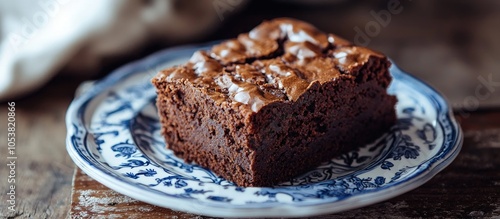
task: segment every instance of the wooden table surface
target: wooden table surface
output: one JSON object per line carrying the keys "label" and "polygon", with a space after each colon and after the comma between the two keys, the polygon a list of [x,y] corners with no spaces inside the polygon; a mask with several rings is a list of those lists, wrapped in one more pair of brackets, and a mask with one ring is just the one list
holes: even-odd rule
{"label": "wooden table surface", "polygon": [[[139,218],[149,216],[180,218],[196,218],[197,216],[147,205],[118,194],[104,187],[76,170],[65,149],[65,112],[74,95],[75,89],[81,81],[65,77],[58,77],[43,89],[21,100],[16,100],[16,154],[16,211],[8,211],[7,194],[9,185],[6,181],[9,170],[6,165],[7,143],[6,125],[7,121],[7,103],[0,103],[0,181],[0,218],[67,218],[73,209],[73,218],[84,216],[94,218],[105,218],[112,213],[125,218],[135,216]],[[370,46],[389,54],[399,65],[438,86],[448,90],[457,104],[478,85],[476,75],[499,74],[500,42],[496,36],[500,36],[498,27],[500,15],[495,7],[497,1],[483,1],[488,3],[483,5],[462,1],[449,5],[450,0],[440,2],[435,10],[424,11],[425,2],[404,12],[378,36],[374,38]],[[377,204],[363,208],[318,218],[426,218],[430,217],[447,218],[500,218],[500,107],[456,112],[458,119],[464,131],[465,139],[462,151],[453,163],[429,182],[405,195]],[[252,12],[246,11],[224,22],[226,27],[204,40],[219,39],[235,36],[239,32],[245,31],[267,17],[285,16],[298,17],[312,22],[318,19],[314,12],[303,13],[301,7],[294,7],[281,11],[273,8]],[[352,27],[370,21],[370,16],[349,16],[344,9],[349,6],[342,5],[332,16],[348,16],[349,26],[342,23],[329,24],[318,22],[320,28],[339,33],[344,36],[353,36]],[[88,200],[107,197],[109,201],[90,205]],[[417,17],[423,11],[421,19],[407,23],[403,22],[405,17]],[[72,184],[76,173],[75,186],[81,191],[71,196]],[[498,93],[499,88],[486,102],[500,99]],[[469,86],[457,86],[465,80],[473,81]],[[249,8],[255,9],[261,7],[254,2]],[[100,192],[82,194],[85,189]],[[437,25],[431,26],[432,18],[436,18]],[[320,9],[318,13],[331,13],[325,9]],[[467,93],[460,94],[460,89]],[[124,210],[128,213],[119,215]],[[367,9],[364,14],[369,14]]]}
{"label": "wooden table surface", "polygon": [[[72,209],[73,213],[72,218],[83,216],[95,218],[112,215],[125,218],[146,216],[153,218],[172,216],[179,218],[196,218],[193,215],[156,207],[133,200],[110,190],[78,171],[75,183],[78,192],[71,196],[72,180],[76,169],[66,152],[64,139],[66,132],[64,121],[64,115],[68,105],[72,99],[76,83],[69,82],[62,77],[54,81],[44,90],[28,98],[16,102],[18,146],[17,151],[18,156],[16,178],[17,207],[15,212],[11,212],[6,209],[6,202],[1,202],[0,217],[19,218],[66,218]],[[323,216],[318,218],[343,218],[406,217],[410,218],[429,217],[467,218],[484,217],[500,217],[500,110],[473,112],[466,118],[459,116],[458,119],[465,133],[465,139],[462,151],[453,163],[429,182],[405,195],[374,205],[333,215]],[[7,183],[3,182],[0,185],[2,200],[6,200]],[[0,115],[7,115],[7,106],[4,102],[0,108]],[[6,176],[8,170],[2,165],[0,176]],[[5,132],[1,131],[0,142],[6,142]],[[0,151],[3,157],[6,153],[6,147],[1,146]],[[6,121],[6,116],[0,116],[3,125]]]}

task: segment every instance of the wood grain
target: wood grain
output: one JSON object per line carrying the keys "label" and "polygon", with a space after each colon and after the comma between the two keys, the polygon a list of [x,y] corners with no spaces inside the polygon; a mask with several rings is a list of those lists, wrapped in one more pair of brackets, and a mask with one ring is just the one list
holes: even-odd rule
{"label": "wood grain", "polygon": [[129,218],[133,219],[140,218],[167,218],[170,216],[178,218],[196,218],[196,215],[175,211],[165,208],[159,207],[141,202],[115,192],[109,189],[103,185],[97,182],[88,176],[79,169],[76,169],[73,181],[73,186],[71,210],[71,218]]}
{"label": "wood grain", "polygon": [[[466,118],[462,117],[458,118],[465,132],[465,139],[462,151],[452,164],[424,185],[406,194],[381,203],[366,207],[336,214],[319,216],[312,218],[419,218],[423,217],[456,218],[500,217],[500,158],[500,112],[478,112]],[[171,210],[154,206],[134,200],[111,190],[87,176],[81,170],[77,169],[74,179],[71,214],[72,218],[197,218],[207,218],[200,216]]]}
{"label": "wood grain", "polygon": [[16,206],[15,211],[7,210],[6,195],[9,184],[7,182],[8,169],[6,165],[7,143],[5,128],[7,123],[7,103],[0,103],[0,151],[0,189],[1,193],[0,212],[0,218],[63,218],[67,216],[69,210],[72,175],[74,170],[74,166],[65,149],[65,137],[66,131],[65,122],[65,113],[68,106],[73,97],[74,90],[79,81],[66,81],[62,77],[49,84],[48,88],[28,98],[16,101],[16,141],[17,145],[16,176]]}

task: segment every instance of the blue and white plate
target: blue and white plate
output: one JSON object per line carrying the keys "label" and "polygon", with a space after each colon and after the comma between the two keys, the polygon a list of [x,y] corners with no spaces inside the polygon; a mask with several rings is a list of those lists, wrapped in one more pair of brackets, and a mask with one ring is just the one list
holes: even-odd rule
{"label": "blue and white plate", "polygon": [[74,162],[88,175],[117,192],[148,203],[173,209],[204,215],[226,217],[299,217],[338,212],[373,204],[405,193],[423,184],[452,162],[461,148],[463,135],[445,100],[433,89],[394,66],[390,69],[394,79],[389,91],[398,97],[397,110],[398,124],[375,142],[344,154],[293,180],[274,187],[239,187],[208,170],[197,165],[188,164],[173,155],[172,151],[165,149],[165,143],[160,134],[160,128],[154,104],[156,93],[149,80],[162,68],[186,61],[196,49],[207,49],[211,45],[175,48],[163,51],[123,67],[104,79],[95,83],[72,102],[67,113],[67,149]]}

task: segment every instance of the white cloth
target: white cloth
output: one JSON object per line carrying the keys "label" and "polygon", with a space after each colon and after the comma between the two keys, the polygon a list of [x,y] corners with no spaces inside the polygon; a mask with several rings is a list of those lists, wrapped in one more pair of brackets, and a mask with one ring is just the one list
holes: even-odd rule
{"label": "white cloth", "polygon": [[176,0],[136,0],[132,1],[110,0],[14,0],[0,2],[0,102],[26,94],[42,86],[64,67],[72,72],[82,72],[86,74],[91,74],[97,70],[104,57],[111,57],[137,50],[146,43],[155,40],[163,42],[169,42],[184,41],[208,32],[216,25],[221,23],[218,13],[211,1],[201,0],[194,1]]}

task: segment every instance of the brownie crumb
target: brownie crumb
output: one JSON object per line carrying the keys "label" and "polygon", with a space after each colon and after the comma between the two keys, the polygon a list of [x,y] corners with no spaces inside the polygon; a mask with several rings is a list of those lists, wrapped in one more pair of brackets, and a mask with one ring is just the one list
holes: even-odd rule
{"label": "brownie crumb", "polygon": [[157,89],[157,102],[162,130],[168,148],[187,162],[194,162],[241,186],[272,186],[291,179],[327,161],[342,152],[371,142],[389,130],[396,121],[395,105],[397,100],[394,96],[387,94],[387,89],[392,79],[389,72],[390,63],[384,55],[366,48],[356,46],[338,36],[323,33],[308,23],[288,18],[281,18],[264,22],[249,32],[215,46],[209,51],[197,51],[188,63],[163,70],[152,80]]}

